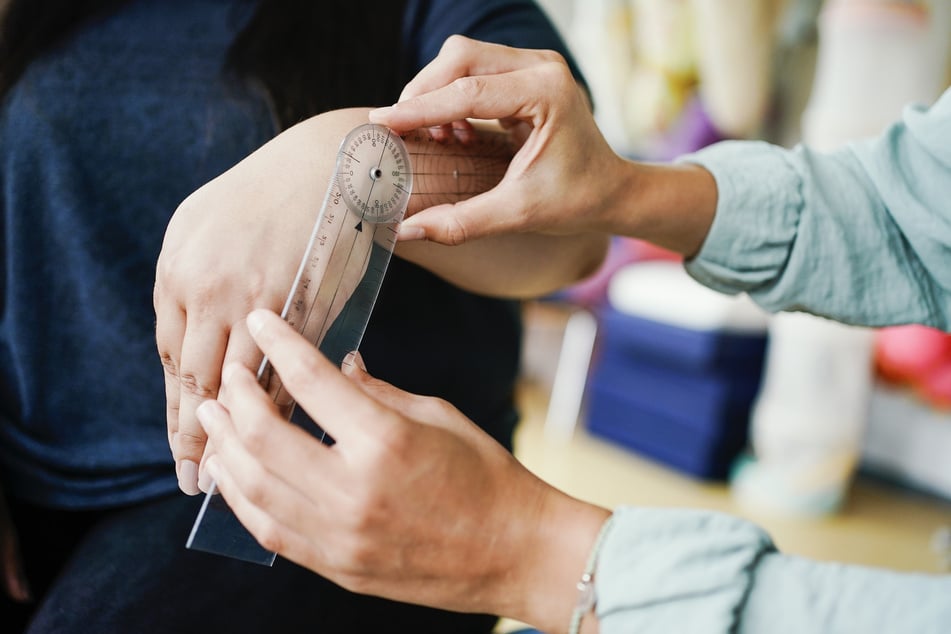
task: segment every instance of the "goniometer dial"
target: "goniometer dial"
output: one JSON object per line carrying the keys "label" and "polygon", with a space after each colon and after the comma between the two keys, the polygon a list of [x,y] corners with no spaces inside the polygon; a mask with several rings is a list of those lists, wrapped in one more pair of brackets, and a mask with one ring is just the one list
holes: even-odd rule
{"label": "goniometer dial", "polygon": [[409,155],[402,139],[395,133],[384,126],[373,124],[365,124],[354,129],[345,139],[341,147],[337,176],[340,191],[349,209],[362,220],[377,223],[388,222],[400,215],[406,208],[412,189],[412,173]]}

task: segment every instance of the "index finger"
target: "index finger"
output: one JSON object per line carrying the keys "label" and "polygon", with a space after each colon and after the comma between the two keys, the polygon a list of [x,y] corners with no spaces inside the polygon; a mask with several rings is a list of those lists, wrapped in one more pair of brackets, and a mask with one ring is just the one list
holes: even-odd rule
{"label": "index finger", "polygon": [[545,51],[522,51],[510,49],[516,55],[531,53],[535,61],[510,70],[489,69],[484,73],[477,73],[475,69],[467,66],[448,71],[445,76],[435,80],[429,90],[385,108],[380,108],[369,113],[370,121],[384,125],[400,132],[426,127],[438,126],[468,118],[481,119],[519,119],[536,124],[563,90],[579,90],[570,69],[561,55],[544,56]]}
{"label": "index finger", "polygon": [[387,417],[385,409],[351,382],[315,347],[272,311],[261,309],[250,312],[247,318],[248,329],[257,344],[268,358],[288,391],[312,418],[325,430],[338,441],[374,435],[383,428]]}
{"label": "index finger", "polygon": [[560,82],[562,73],[570,77],[570,72],[565,65],[563,71],[552,63],[504,73],[461,77],[444,86],[387,107],[369,112],[369,120],[389,127],[399,132],[440,125],[467,118],[484,119],[515,119],[533,121],[547,102],[542,96],[547,95],[552,88],[550,82],[556,79]]}
{"label": "index finger", "polygon": [[492,75],[510,72],[542,63],[560,60],[564,61],[563,57],[554,51],[531,49],[520,49],[499,44],[483,42],[460,35],[451,35],[444,43],[438,55],[417,74],[404,88],[399,98],[400,102],[446,86],[458,78],[480,75]]}

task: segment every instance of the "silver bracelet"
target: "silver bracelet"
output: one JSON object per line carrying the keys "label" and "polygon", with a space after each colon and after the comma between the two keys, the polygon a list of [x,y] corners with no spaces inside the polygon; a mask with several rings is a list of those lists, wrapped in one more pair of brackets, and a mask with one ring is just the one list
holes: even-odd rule
{"label": "silver bracelet", "polygon": [[613,514],[605,521],[600,530],[589,555],[585,570],[576,586],[579,592],[578,597],[569,628],[569,634],[579,634],[582,621],[585,615],[595,610],[597,603],[597,598],[594,580],[594,575],[601,546],[613,521]]}

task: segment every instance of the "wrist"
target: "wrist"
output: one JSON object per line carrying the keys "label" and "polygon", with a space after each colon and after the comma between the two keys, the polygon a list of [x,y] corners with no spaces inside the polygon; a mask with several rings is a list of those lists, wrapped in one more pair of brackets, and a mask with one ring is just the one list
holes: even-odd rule
{"label": "wrist", "polygon": [[596,615],[597,600],[598,600],[595,583],[595,575],[602,545],[609,533],[613,517],[608,517],[603,523],[593,545],[590,549],[584,572],[576,585],[579,593],[570,624],[569,634],[596,634],[600,629],[600,623]]}
{"label": "wrist", "polygon": [[[610,511],[575,499],[552,488],[543,503],[536,524],[523,542],[523,548],[517,553],[518,571],[514,573],[507,596],[514,601],[507,615],[550,633],[566,632],[578,604],[579,594],[578,585],[586,569],[592,548],[605,522],[611,515]],[[596,619],[588,615],[583,632],[596,632]]]}
{"label": "wrist", "polygon": [[712,223],[717,204],[717,186],[712,174],[700,166],[686,163],[674,165],[649,164],[625,160],[619,169],[618,188],[607,205],[609,226],[606,230],[614,234],[642,239],[689,257],[695,255],[700,249]]}

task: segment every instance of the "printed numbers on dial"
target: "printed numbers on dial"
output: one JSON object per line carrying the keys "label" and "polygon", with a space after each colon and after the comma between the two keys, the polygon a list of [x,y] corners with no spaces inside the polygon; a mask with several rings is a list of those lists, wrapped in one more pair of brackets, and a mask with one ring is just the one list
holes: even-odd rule
{"label": "printed numbers on dial", "polygon": [[338,184],[349,209],[362,220],[378,223],[388,222],[402,213],[408,202],[412,185],[412,178],[408,152],[401,138],[386,127],[373,124],[367,124],[355,128],[342,143],[338,168]]}

